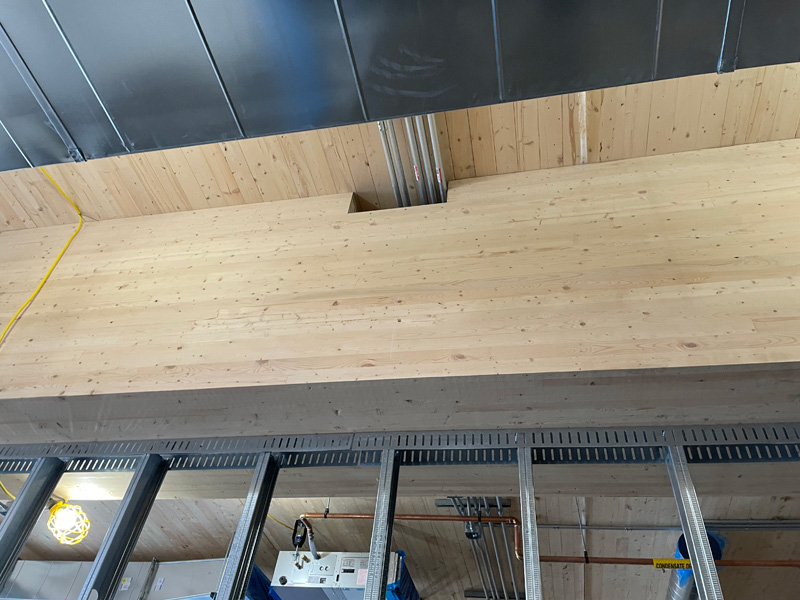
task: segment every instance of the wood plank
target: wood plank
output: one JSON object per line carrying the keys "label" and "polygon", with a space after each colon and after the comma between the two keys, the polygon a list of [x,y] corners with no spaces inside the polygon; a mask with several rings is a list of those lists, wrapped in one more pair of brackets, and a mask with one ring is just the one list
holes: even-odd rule
{"label": "wood plank", "polygon": [[438,113],[434,115],[437,129],[440,148],[445,176],[447,181],[455,179],[453,159],[450,145],[449,132],[447,124],[446,113]]}
{"label": "wood plank", "polygon": [[493,131],[494,151],[497,173],[511,173],[520,171],[518,160],[516,134],[515,112],[513,104],[500,104],[490,107],[491,120]]}
{"label": "wood plank", "polygon": [[372,177],[376,189],[378,208],[392,208],[397,206],[396,200],[389,176],[389,171],[378,128],[375,123],[358,125],[360,134],[366,153],[367,159]]}
{"label": "wood plank", "polygon": [[340,193],[355,192],[355,187],[347,159],[346,151],[342,140],[338,128],[330,128],[328,129],[322,129],[317,131],[331,176],[332,186],[330,193]]}
{"label": "wood plank", "polygon": [[560,97],[550,97],[537,100],[540,146],[540,162],[541,168],[549,168],[564,165],[563,148],[562,109],[562,101]]}
{"label": "wood plank", "polygon": [[342,145],[342,149],[353,186],[353,190],[366,205],[366,209],[371,210],[376,209],[380,206],[378,198],[378,193],[370,167],[368,155],[358,126],[348,126],[338,128],[338,132]]}
{"label": "wood plank", "polygon": [[235,182],[236,186],[239,190],[242,203],[253,203],[263,201],[264,199],[258,186],[257,181],[251,170],[247,160],[246,150],[247,146],[243,145],[243,140],[232,140],[234,141],[224,142],[219,145],[221,148],[226,163]]}
{"label": "wood plank", "polygon": [[476,176],[475,163],[473,152],[469,118],[466,110],[446,112],[445,115],[447,124],[454,171],[454,179],[464,179]]}
{"label": "wood plank", "polygon": [[678,80],[670,79],[653,83],[653,90],[651,98],[650,117],[646,156],[664,154],[670,152],[674,145],[675,133],[677,129],[675,115],[678,98]]}
{"label": "wood plank", "polygon": [[538,100],[527,100],[515,103],[516,142],[518,157],[517,161],[521,171],[538,170],[540,166],[539,130],[538,111]]}
{"label": "wood plank", "polygon": [[731,80],[723,125],[721,144],[725,146],[745,143],[752,120],[754,102],[758,103],[757,98],[760,87],[758,82],[761,69],[750,69],[735,72],[731,74]]}
{"label": "wood plank", "polygon": [[[564,165],[576,165],[581,164],[581,143],[587,143],[586,134],[581,132],[581,120],[589,115],[581,114],[583,110],[580,102],[581,96],[580,92],[575,94],[569,94],[562,97],[562,123],[563,155]],[[588,146],[587,148],[587,160],[588,158]],[[588,105],[586,109],[588,114]]]}
{"label": "wood plank", "polygon": [[758,87],[757,100],[754,100],[753,111],[745,140],[746,143],[768,141],[772,139],[777,106],[782,92],[784,66],[780,65],[768,65],[759,71],[759,75],[756,85]]}
{"label": "wood plank", "polygon": [[781,91],[777,104],[771,140],[797,137],[797,130],[800,125],[800,68],[795,64],[785,65],[783,73]]}
{"label": "wood plank", "polygon": [[475,167],[475,176],[481,176],[497,174],[497,168],[491,107],[480,107],[467,109],[471,139],[472,151]]}
{"label": "wood plank", "polygon": [[699,123],[697,134],[696,149],[720,147],[722,143],[723,127],[731,80],[731,74],[703,76],[703,93],[701,103]]}
{"label": "wood plank", "polygon": [[696,76],[678,79],[677,99],[674,117],[675,126],[671,144],[669,148],[669,152],[682,152],[696,149],[698,145],[698,132],[703,105],[705,76]]}

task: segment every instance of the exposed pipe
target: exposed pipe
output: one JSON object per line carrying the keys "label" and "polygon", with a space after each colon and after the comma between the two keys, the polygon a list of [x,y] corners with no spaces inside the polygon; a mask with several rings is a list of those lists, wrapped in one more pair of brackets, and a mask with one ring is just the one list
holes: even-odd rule
{"label": "exposed pipe", "polygon": [[427,117],[430,134],[437,180],[439,189],[439,202],[446,202],[447,192],[447,184],[443,167],[443,163],[435,119],[434,114],[428,114]]}
{"label": "exposed pipe", "polygon": [[[782,520],[767,519],[763,520],[725,520],[719,521],[705,520],[706,529],[710,531],[793,531],[800,530],[800,520]],[[590,524],[538,523],[536,528],[541,529],[568,530],[601,531],[669,531],[682,532],[680,524],[672,525],[628,525]]]}
{"label": "exposed pipe", "polygon": [[[475,561],[476,568],[484,594],[483,596],[484,600],[494,600],[493,591],[490,590],[490,585],[488,575],[485,571],[482,561],[479,558],[483,556],[478,551],[478,540],[474,537],[468,535],[469,543],[472,550]],[[457,497],[451,497],[450,499],[453,505],[456,509],[459,515],[464,515],[469,514],[463,504],[461,498]],[[475,529],[470,525],[470,532]],[[467,529],[465,525],[465,534]]]}
{"label": "exposed pipe", "polygon": [[424,184],[422,180],[420,157],[417,145],[417,137],[412,118],[406,117],[403,119],[408,140],[414,177],[417,184],[418,193],[421,204],[429,204],[428,198]]}
{"label": "exposed pipe", "polygon": [[417,115],[414,120],[419,140],[420,148],[424,170],[425,181],[430,198],[435,202],[437,195],[433,181],[434,176],[430,158],[430,153],[427,141],[427,136],[423,118]]}
{"label": "exposed pipe", "polygon": [[[437,515],[405,514],[395,514],[393,520],[422,521],[476,523],[504,523],[514,527],[514,541],[516,558],[522,561],[522,546],[520,522],[516,517],[485,516]],[[305,513],[298,518],[304,521],[310,519],[347,519],[374,520],[374,515],[365,513],[328,513],[327,517],[322,513]]]}
{"label": "exposed pipe", "polygon": [[[489,555],[486,539],[485,530],[483,524],[479,522],[480,533],[480,537],[474,540],[483,558],[484,565],[485,565],[489,583],[495,600],[500,600],[499,590]],[[480,505],[477,498],[471,499],[467,497],[466,510],[466,516],[471,516],[471,511],[473,507],[476,512],[476,516],[481,517],[481,512]]]}
{"label": "exposed pipe", "polygon": [[[501,561],[494,531],[494,524],[489,522],[488,526],[495,557],[500,583],[500,588],[503,590],[504,600],[509,600]],[[490,506],[485,496],[483,499],[483,505],[487,515],[490,516]]]}
{"label": "exposed pipe", "polygon": [[315,560],[319,560],[321,556],[317,550],[316,545],[314,541],[314,531],[312,526],[310,522],[305,518],[301,515],[300,520],[306,528],[307,532],[307,541],[310,551],[312,555]]}
{"label": "exposed pipe", "polygon": [[[596,564],[642,566],[653,567],[653,558],[620,557],[570,556],[540,555],[540,562],[549,563],[584,564]],[[729,567],[755,567],[778,568],[800,568],[800,560],[766,560],[748,559],[744,560],[736,559],[723,559],[714,561],[718,568]]]}
{"label": "exposed pipe", "polygon": [[403,203],[397,179],[395,167],[392,157],[387,133],[387,129],[385,121],[378,121],[377,123],[380,134],[382,146],[387,164],[389,175],[396,201],[397,207],[403,207]]}
{"label": "exposed pipe", "polygon": [[[521,530],[519,520],[514,517],[484,516],[398,514],[393,517],[397,520],[447,522],[504,523],[514,526],[515,550],[516,558],[522,561],[521,548]],[[589,556],[574,556],[540,555],[540,562],[550,563],[581,564],[598,564],[644,566],[653,567],[653,558]],[[769,560],[747,559],[722,559],[714,561],[717,567],[755,567],[800,568],[800,560]],[[374,520],[374,515],[357,513],[329,513],[326,518],[323,513],[307,513],[300,516],[300,519],[347,519]]]}
{"label": "exposed pipe", "polygon": [[[503,540],[503,547],[504,547],[509,567],[510,574],[515,600],[520,600],[520,598],[513,566],[513,563],[511,559],[507,535],[506,532],[506,524],[501,523],[501,529]],[[501,500],[499,496],[496,496],[496,503],[499,516],[503,516],[503,508]]]}
{"label": "exposed pipe", "polygon": [[[698,600],[699,596],[698,585],[695,584],[693,569],[675,569],[671,571],[666,600]],[[723,555],[723,551],[726,544],[724,538],[713,533],[707,533],[708,540],[712,555],[715,560],[721,559]],[[677,559],[689,559],[689,552],[685,536],[681,535],[677,542],[674,557]]]}
{"label": "exposed pipe", "polygon": [[395,166],[397,175],[398,183],[403,201],[403,206],[410,207],[411,205],[409,194],[400,152],[393,121],[386,121],[387,127],[387,133],[391,151],[392,161]]}

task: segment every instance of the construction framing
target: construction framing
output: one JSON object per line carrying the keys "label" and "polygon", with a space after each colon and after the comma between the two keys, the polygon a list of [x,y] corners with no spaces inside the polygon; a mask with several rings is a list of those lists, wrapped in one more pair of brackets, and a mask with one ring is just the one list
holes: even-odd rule
{"label": "construction framing", "polygon": [[167,470],[253,469],[253,476],[240,521],[231,544],[217,599],[242,600],[280,469],[310,467],[380,467],[365,599],[378,600],[385,595],[387,558],[389,553],[400,468],[409,465],[455,465],[518,464],[523,538],[526,600],[540,600],[541,588],[534,493],[535,466],[543,464],[616,464],[636,463],[665,464],[689,549],[700,600],[719,600],[722,596],[689,466],[698,463],[800,461],[800,422],[761,425],[513,430],[488,430],[255,437],[17,445],[0,446],[0,473],[28,474],[22,490],[0,526],[0,589],[5,584],[34,524],[64,472],[135,471],[114,522],[107,533],[82,592],[80,600],[87,600],[95,594],[103,600],[112,596]]}

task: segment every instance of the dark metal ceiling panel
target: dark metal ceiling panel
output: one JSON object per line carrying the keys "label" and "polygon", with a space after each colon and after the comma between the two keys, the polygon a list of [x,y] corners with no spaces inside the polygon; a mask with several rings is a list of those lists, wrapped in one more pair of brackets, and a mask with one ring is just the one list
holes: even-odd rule
{"label": "dark metal ceiling panel", "polygon": [[[49,122],[46,116],[25,84],[6,53],[0,49],[0,118],[8,132],[33,165],[40,165],[71,161],[66,147]],[[11,152],[11,166],[7,166],[5,162],[0,163],[0,168],[18,168],[18,161]],[[2,156],[7,156],[3,151]]]}
{"label": "dark metal ceiling panel", "polygon": [[623,85],[651,79],[654,65],[655,35],[658,12],[658,0],[497,0],[501,36],[502,60],[507,100],[542,96],[580,90]]}
{"label": "dark metal ceiling panel", "polygon": [[655,77],[662,79],[713,72],[717,69],[725,31],[728,6],[728,0],[664,0],[662,12],[658,49],[657,67]]}
{"label": "dark metal ceiling panel", "polygon": [[43,4],[26,0],[8,0],[0,4],[0,21],[38,83],[86,158],[94,158],[122,153],[126,150],[87,81],[82,74]]}
{"label": "dark metal ceiling panel", "polygon": [[364,120],[347,48],[332,0],[241,0],[192,0],[192,5],[243,127],[248,136],[324,127],[356,122]]}
{"label": "dark metal ceiling panel", "polygon": [[11,170],[25,168],[29,166],[24,157],[20,152],[12,140],[6,132],[2,124],[0,124],[0,169],[5,170]]}
{"label": "dark metal ceiling panel", "polygon": [[425,113],[498,102],[500,98],[492,19],[491,1],[487,0],[428,0],[421,2],[410,0],[342,0],[342,5],[369,116],[374,119],[418,113]]}
{"label": "dark metal ceiling panel", "polygon": [[138,0],[134,2],[99,0],[49,0],[52,9],[101,98],[118,125],[130,148],[134,151],[188,145],[240,137],[238,129],[192,16],[184,0]]}
{"label": "dark metal ceiling panel", "polygon": [[759,0],[746,2],[739,43],[737,68],[746,68],[781,63],[800,61],[800,3],[790,0]]}

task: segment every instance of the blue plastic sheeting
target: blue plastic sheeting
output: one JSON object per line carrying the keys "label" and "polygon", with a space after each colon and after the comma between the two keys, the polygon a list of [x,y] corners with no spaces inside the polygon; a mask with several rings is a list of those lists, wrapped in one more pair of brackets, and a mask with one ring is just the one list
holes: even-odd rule
{"label": "blue plastic sheeting", "polygon": [[249,600],[278,600],[277,597],[271,594],[271,582],[269,579],[257,565],[254,565],[250,580],[249,581],[245,597]]}
{"label": "blue plastic sheeting", "polygon": [[[721,559],[726,542],[725,538],[718,534],[707,531],[713,556],[716,561]],[[677,544],[674,556],[677,559],[685,559],[689,558],[685,539],[682,534]],[[678,569],[678,576],[680,585],[685,586],[693,576],[693,569]]]}
{"label": "blue plastic sheeting", "polygon": [[387,600],[420,600],[420,596],[406,567],[405,560],[406,555],[404,551],[397,551],[401,561],[400,576],[397,581],[388,585],[386,596]]}

